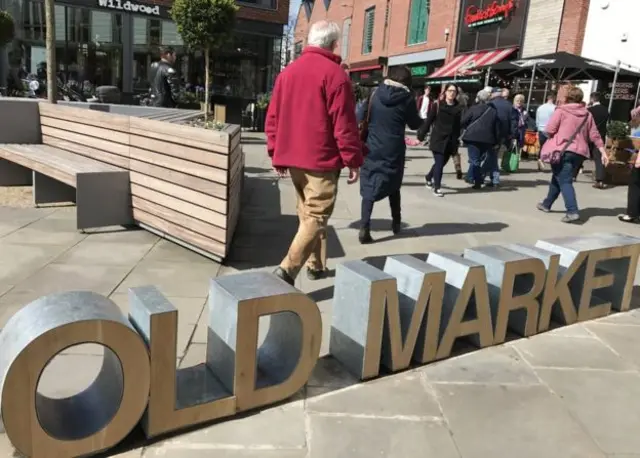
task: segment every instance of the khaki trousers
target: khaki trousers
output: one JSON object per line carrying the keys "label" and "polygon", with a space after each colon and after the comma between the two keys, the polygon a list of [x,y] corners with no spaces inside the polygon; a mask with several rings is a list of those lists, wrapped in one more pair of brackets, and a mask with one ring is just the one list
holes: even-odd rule
{"label": "khaki trousers", "polygon": [[309,269],[321,271],[327,269],[327,234],[326,230],[329,219],[333,212],[337,196],[337,190],[340,171],[322,172],[315,172],[298,169],[288,169],[297,195],[297,212],[299,220],[299,227],[286,256],[279,266],[295,279],[305,263]]}

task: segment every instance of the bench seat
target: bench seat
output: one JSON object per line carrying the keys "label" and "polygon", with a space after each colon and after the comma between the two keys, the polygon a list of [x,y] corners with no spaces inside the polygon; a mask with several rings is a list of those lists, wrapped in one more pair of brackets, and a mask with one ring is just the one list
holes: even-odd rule
{"label": "bench seat", "polygon": [[80,155],[47,145],[37,144],[0,144],[0,185],[33,185],[34,204],[38,205],[46,203],[75,202],[77,206],[78,229],[82,230],[90,228],[133,224],[129,175],[129,171]]}

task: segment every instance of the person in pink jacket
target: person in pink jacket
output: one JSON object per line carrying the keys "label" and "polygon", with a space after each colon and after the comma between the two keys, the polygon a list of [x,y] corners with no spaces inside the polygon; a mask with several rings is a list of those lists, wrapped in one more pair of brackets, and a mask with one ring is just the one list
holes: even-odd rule
{"label": "person in pink jacket", "polygon": [[574,174],[590,156],[589,140],[600,150],[603,164],[607,164],[608,160],[603,141],[599,133],[595,122],[591,114],[582,103],[584,95],[582,90],[576,86],[568,91],[565,104],[558,107],[547,124],[545,129],[549,139],[544,145],[541,155],[555,151],[564,151],[559,163],[551,164],[552,175],[547,196],[537,207],[539,211],[548,212],[561,193],[567,210],[561,222],[570,223],[580,222],[579,210],[573,183]]}

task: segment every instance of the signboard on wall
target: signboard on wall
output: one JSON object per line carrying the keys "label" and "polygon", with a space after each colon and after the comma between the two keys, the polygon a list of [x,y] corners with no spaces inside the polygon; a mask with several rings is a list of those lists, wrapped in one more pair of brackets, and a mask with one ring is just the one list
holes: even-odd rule
{"label": "signboard on wall", "polygon": [[530,0],[461,0],[459,23],[465,25],[458,28],[458,38],[456,46],[456,53],[465,53],[512,47],[521,47],[523,42],[527,16]]}
{"label": "signboard on wall", "polygon": [[510,14],[515,10],[516,6],[515,2],[512,0],[505,0],[503,4],[496,1],[483,8],[473,5],[469,5],[465,13],[465,24],[469,27],[479,27],[485,25],[501,22],[509,18]]}

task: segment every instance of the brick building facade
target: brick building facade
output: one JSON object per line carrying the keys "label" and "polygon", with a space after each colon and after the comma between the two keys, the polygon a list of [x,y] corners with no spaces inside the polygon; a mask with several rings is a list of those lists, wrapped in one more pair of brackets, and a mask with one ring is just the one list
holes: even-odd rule
{"label": "brick building facade", "polygon": [[506,60],[562,51],[580,54],[583,42],[590,0],[314,0],[302,0],[294,35],[297,52],[304,46],[309,24],[321,19],[332,19],[342,26],[341,54],[349,66],[354,80],[359,81],[358,73],[373,74],[395,65],[408,65],[420,85],[424,76],[436,77],[435,81],[443,81],[474,73],[474,68]]}

